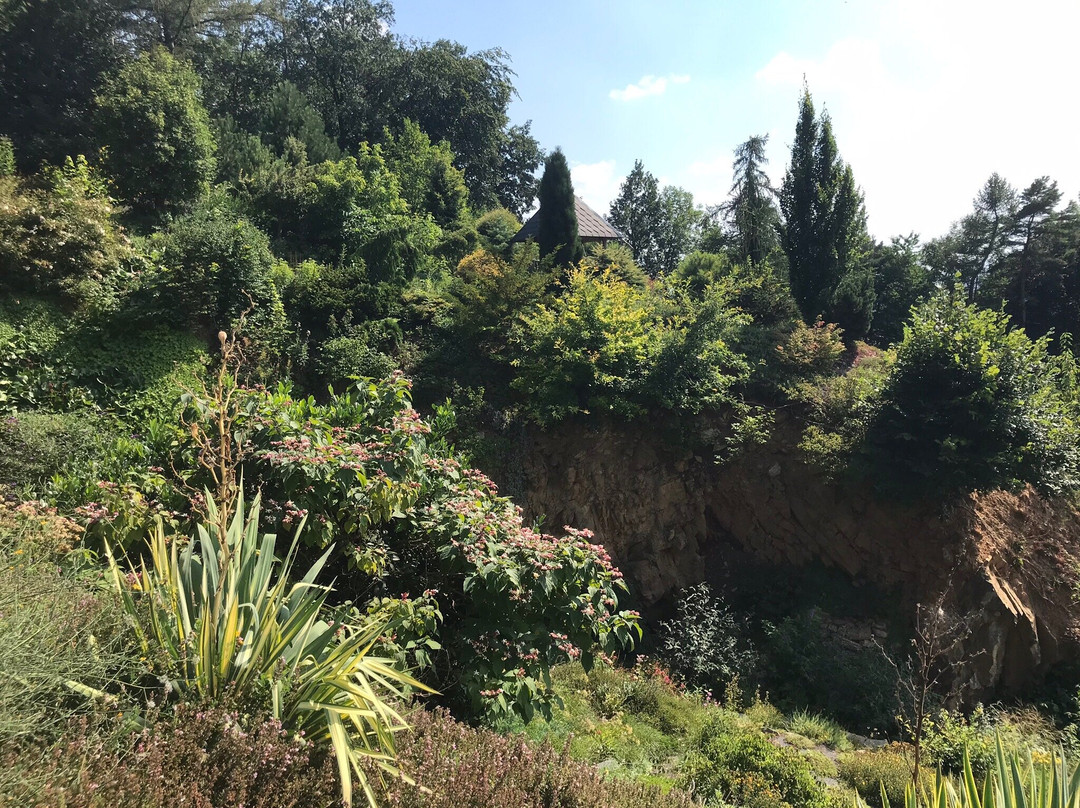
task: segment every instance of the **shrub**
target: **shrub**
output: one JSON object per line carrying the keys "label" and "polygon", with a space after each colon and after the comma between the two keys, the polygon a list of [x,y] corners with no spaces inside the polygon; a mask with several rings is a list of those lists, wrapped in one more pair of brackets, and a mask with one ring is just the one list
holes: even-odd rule
{"label": "shrub", "polygon": [[116,808],[178,808],[192,806],[242,805],[251,808],[322,808],[340,804],[340,785],[332,757],[275,721],[244,715],[222,707],[209,707],[180,704],[171,717],[162,719],[118,748],[109,734],[95,733],[92,726],[72,724],[63,741],[40,757],[24,754],[0,760],[10,768],[34,766],[34,776],[7,787],[8,795],[0,794],[0,805],[78,808],[95,808],[104,804]]}
{"label": "shrub", "polygon": [[40,294],[59,299],[80,310],[105,310],[113,306],[120,289],[129,281],[134,254],[130,244],[113,220],[113,204],[101,177],[80,157],[67,159],[61,168],[46,168],[39,187],[24,187],[13,180],[0,182],[0,286],[11,294]]}
{"label": "shrub", "polygon": [[719,596],[714,595],[708,584],[702,583],[681,591],[676,619],[663,624],[663,655],[675,673],[692,686],[718,693],[733,678],[753,667],[752,654],[733,615]]}
{"label": "shrub", "polygon": [[881,405],[867,430],[867,448],[883,486],[909,495],[941,498],[970,491],[1017,487],[1030,483],[1047,495],[1062,495],[1080,487],[1080,400],[1075,363],[1069,352],[1051,356],[1047,337],[1032,342],[1021,329],[1010,329],[1008,316],[964,303],[961,293],[939,296],[915,308],[897,351],[897,361],[881,393]]}
{"label": "shrub", "polygon": [[980,705],[969,717],[943,708],[935,715],[927,716],[924,722],[922,749],[928,761],[934,766],[952,774],[961,774],[967,757],[977,777],[983,777],[992,765],[995,754],[995,731],[990,717]]}
{"label": "shrub", "polygon": [[897,711],[895,671],[880,650],[851,648],[827,631],[819,613],[811,611],[788,617],[769,630],[761,648],[765,671],[765,686],[782,707],[808,706],[821,710],[848,726],[871,730],[883,730],[893,725]]}
{"label": "shrub", "polygon": [[496,208],[481,215],[477,220],[475,226],[484,248],[494,254],[507,258],[511,240],[521,228],[521,224],[513,213],[503,208]]}
{"label": "shrub", "polygon": [[695,412],[705,407],[737,403],[732,388],[750,373],[744,359],[729,347],[729,341],[746,322],[720,290],[697,304],[684,295],[672,301],[649,290],[638,289],[615,276],[610,269],[598,275],[583,266],[572,269],[559,295],[523,316],[511,342],[518,354],[512,362],[518,373],[511,386],[523,395],[527,413],[541,424],[549,424],[576,413],[612,413],[625,417],[641,415],[650,403],[677,410]]}
{"label": "shrub", "polygon": [[[287,531],[306,515],[305,543],[320,549],[338,543],[337,564],[350,591],[426,592],[442,613],[440,666],[429,674],[453,687],[452,699],[475,714],[548,711],[552,697],[546,682],[551,665],[580,657],[588,664],[595,645],[610,651],[630,645],[638,629],[636,613],[618,610],[618,593],[625,588],[605,549],[592,543],[590,532],[565,528],[563,536],[544,535],[524,526],[520,510],[498,494],[492,481],[427,441],[430,428],[410,406],[408,383],[399,374],[386,381],[360,384],[320,406],[312,399],[294,399],[286,387],[272,393],[254,392],[240,402],[245,414],[238,427],[251,439],[245,479],[265,492],[270,522]],[[404,626],[397,630],[399,642],[432,638],[411,636]]]}
{"label": "shrub", "polygon": [[838,724],[822,714],[805,710],[796,710],[787,721],[787,727],[789,731],[802,736],[817,744],[824,744],[836,750],[843,751],[851,748],[851,743],[844,729]]}
{"label": "shrub", "polygon": [[141,213],[155,216],[189,206],[205,194],[215,173],[214,144],[207,114],[199,99],[199,79],[189,64],[175,58],[162,47],[155,47],[123,65],[119,70],[105,78],[96,99],[98,110],[98,130],[104,146],[106,166],[121,198]]}
{"label": "shrub", "polygon": [[346,388],[355,377],[379,379],[389,376],[398,367],[395,359],[370,344],[369,337],[362,334],[354,335],[350,334],[331,338],[321,344],[314,364],[317,373],[324,384],[319,386],[331,386],[338,389]]}
{"label": "shrub", "polygon": [[508,805],[517,808],[591,808],[596,805],[618,808],[688,808],[694,804],[686,793],[674,789],[665,793],[659,787],[605,780],[596,768],[570,760],[565,749],[561,753],[547,745],[534,745],[518,737],[499,735],[489,730],[473,729],[453,721],[443,712],[412,714],[413,732],[403,739],[398,749],[400,766],[431,792],[426,793],[399,780],[383,779],[378,795],[381,805],[394,808],[501,808]]}
{"label": "shrub", "polygon": [[99,452],[102,444],[109,441],[110,437],[96,414],[80,413],[61,414],[30,411],[11,416],[0,423],[0,486],[22,494],[42,494],[49,479],[74,465],[83,465]]}
{"label": "shrub", "polygon": [[757,731],[738,729],[729,717],[721,716],[709,722],[702,731],[694,746],[694,753],[685,764],[682,779],[696,797],[717,805],[730,804],[761,808],[826,808],[827,798],[825,787],[818,782],[808,765],[795,752],[775,746]]}
{"label": "shrub", "polygon": [[178,220],[158,241],[167,271],[162,288],[161,313],[188,327],[197,322],[208,333],[236,328],[245,312],[245,334],[272,344],[282,339],[285,320],[283,308],[272,278],[273,258],[266,235],[251,223],[218,209],[204,208]]}
{"label": "shrub", "polygon": [[[904,794],[912,779],[912,766],[908,758],[899,747],[890,747],[880,749],[851,752],[841,756],[837,762],[840,779],[855,789],[861,798],[876,808],[885,808],[881,796],[883,789],[890,805],[900,806],[904,804]],[[928,778],[933,775],[929,772],[924,772],[923,776]]]}
{"label": "shrub", "polygon": [[35,503],[24,503],[16,506],[0,505],[0,644],[0,750],[35,741],[46,743],[54,742],[69,719],[94,712],[95,704],[82,694],[113,689],[117,683],[136,678],[136,664],[129,655],[129,637],[120,611],[112,598],[82,583],[58,567],[82,535],[78,526]]}

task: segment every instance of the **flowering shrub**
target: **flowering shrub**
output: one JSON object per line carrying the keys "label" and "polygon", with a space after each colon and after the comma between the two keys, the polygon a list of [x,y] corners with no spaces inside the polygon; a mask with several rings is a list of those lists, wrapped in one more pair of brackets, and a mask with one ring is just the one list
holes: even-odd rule
{"label": "flowering shrub", "polygon": [[399,744],[399,761],[404,770],[412,774],[429,793],[398,780],[384,779],[378,803],[387,808],[568,808],[603,806],[614,808],[689,808],[694,804],[687,794],[674,788],[665,794],[659,787],[603,778],[596,768],[570,759],[566,747],[560,752],[548,744],[536,745],[514,736],[508,737],[454,722],[443,712],[417,712],[409,717],[414,730]]}
{"label": "flowering shrub", "polygon": [[[73,726],[65,741],[53,748],[44,760],[33,760],[40,770],[21,787],[11,787],[7,803],[0,794],[0,805],[87,807],[107,805],[117,808],[179,808],[183,806],[235,805],[251,808],[322,808],[341,804],[338,778],[333,758],[303,738],[284,729],[278,721],[254,718],[223,708],[201,708],[179,704],[172,720],[162,720],[136,737],[119,752],[109,738],[96,734],[86,726]],[[0,765],[15,767],[21,761],[15,755],[0,757]]]}
{"label": "flowering shrub", "polygon": [[383,383],[364,383],[321,406],[312,399],[293,399],[285,387],[273,392],[249,391],[240,430],[246,437],[245,480],[263,491],[270,523],[285,533],[307,520],[301,540],[320,549],[335,542],[344,579],[338,588],[347,593],[377,590],[383,596],[423,591],[423,605],[414,605],[407,594],[384,603],[400,617],[402,609],[411,612],[398,629],[392,652],[430,666],[431,682],[476,713],[516,712],[530,718],[536,708],[547,713],[551,699],[547,672],[558,662],[577,659],[590,666],[594,645],[609,651],[631,645],[639,630],[637,613],[618,610],[618,592],[625,589],[620,573],[588,531],[567,528],[560,538],[525,527],[520,509],[498,494],[493,482],[428,442],[430,428],[410,406],[409,383],[400,374]]}

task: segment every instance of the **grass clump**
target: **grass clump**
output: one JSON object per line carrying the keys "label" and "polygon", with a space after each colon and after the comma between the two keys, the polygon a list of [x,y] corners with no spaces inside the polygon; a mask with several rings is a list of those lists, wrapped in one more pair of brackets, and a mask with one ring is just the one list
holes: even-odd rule
{"label": "grass clump", "polygon": [[847,732],[838,724],[822,714],[805,710],[798,710],[792,714],[786,723],[789,731],[810,740],[816,745],[825,745],[837,751],[846,751],[852,748]]}

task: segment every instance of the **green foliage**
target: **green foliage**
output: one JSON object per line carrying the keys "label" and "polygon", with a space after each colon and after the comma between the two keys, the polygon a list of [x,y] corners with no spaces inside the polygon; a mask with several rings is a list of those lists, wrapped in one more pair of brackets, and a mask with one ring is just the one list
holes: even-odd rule
{"label": "green foliage", "polygon": [[673,303],[617,278],[610,269],[599,276],[582,266],[571,271],[558,296],[524,315],[513,338],[518,355],[512,362],[518,373],[511,385],[526,396],[525,407],[531,417],[546,425],[576,413],[611,412],[628,418],[642,414],[650,404],[694,412],[704,407],[734,402],[732,387],[749,373],[744,360],[727,345],[747,320],[730,307],[722,289],[716,289],[701,302],[678,296]]}
{"label": "green foliage", "polygon": [[589,543],[590,533],[566,528],[562,537],[541,534],[524,527],[519,509],[497,494],[493,482],[427,442],[430,428],[409,405],[408,384],[397,375],[387,382],[363,384],[320,405],[312,399],[294,399],[285,388],[273,393],[251,393],[240,406],[245,415],[240,426],[249,441],[246,479],[265,493],[269,520],[285,531],[307,517],[304,543],[317,548],[338,544],[336,562],[349,588],[361,591],[372,584],[391,592],[428,592],[444,618],[439,637],[407,637],[407,625],[397,628],[398,641],[436,639],[443,645],[440,666],[430,672],[438,686],[453,686],[452,699],[475,714],[548,711],[552,697],[546,683],[551,666],[573,658],[591,662],[594,646],[610,651],[631,645],[638,630],[636,613],[617,610],[622,577],[602,547]]}
{"label": "green foliage", "polygon": [[171,312],[182,323],[197,323],[205,332],[236,328],[243,314],[245,321],[245,331],[264,339],[280,338],[280,332],[284,325],[284,311],[272,279],[273,258],[266,235],[248,221],[238,220],[224,210],[206,208],[179,219],[157,239],[167,274],[163,280],[163,313]]}
{"label": "green foliage", "polygon": [[872,269],[875,286],[875,299],[872,329],[867,339],[882,347],[898,341],[903,337],[903,326],[909,315],[912,306],[929,296],[933,289],[929,273],[919,261],[917,251],[917,235],[893,238],[889,245],[875,244],[870,254],[869,264]]}
{"label": "green foliage", "polygon": [[778,195],[782,214],[781,244],[787,256],[792,292],[805,320],[810,323],[821,317],[837,322],[855,338],[865,334],[872,315],[874,296],[872,279],[863,267],[864,253],[868,245],[865,210],[861,193],[855,186],[852,171],[840,158],[827,112],[817,117],[808,89],[804,88],[789,167]]}
{"label": "green foliage", "polygon": [[460,224],[467,214],[468,191],[466,187],[463,172],[454,167],[450,144],[446,141],[436,144],[412,121],[405,120],[401,134],[396,137],[387,131],[384,138],[383,152],[389,169],[395,174],[401,185],[401,194],[415,214],[428,213],[438,226],[445,228]]}
{"label": "green foliage", "polygon": [[[1064,754],[1057,753],[1038,757],[1030,752],[1007,752],[997,742],[990,771],[979,785],[970,762],[965,754],[961,773],[955,776],[946,776],[939,770],[933,779],[920,779],[919,788],[910,783],[904,794],[904,805],[908,808],[928,808],[933,805],[948,808],[1016,808],[1020,806],[1039,808],[1075,804],[1080,797],[1080,767],[1070,764]],[[887,798],[882,801],[885,808],[889,808],[891,801]],[[855,804],[860,808],[865,805],[860,798]]]}
{"label": "green foliage", "polygon": [[730,192],[731,196],[723,209],[733,236],[734,257],[737,263],[762,264],[778,247],[777,232],[779,224],[779,212],[775,201],[776,193],[763,167],[768,161],[764,154],[769,135],[751,137],[735,149],[734,182]]}
{"label": "green foliage", "polygon": [[351,379],[356,377],[378,379],[388,377],[397,367],[397,363],[393,358],[372,345],[369,335],[361,333],[329,338],[320,345],[318,357],[315,361],[315,368],[318,375],[327,385],[340,389],[348,387]]}
{"label": "green foliage", "polygon": [[78,525],[37,503],[2,504],[0,508],[0,619],[0,749],[13,749],[33,739],[54,743],[70,721],[93,714],[94,704],[80,695],[88,688],[101,691],[121,681],[137,667],[129,653],[129,638],[121,612],[110,597],[76,578],[67,562],[82,533]]}
{"label": "green foliage", "polygon": [[674,278],[687,284],[690,289],[696,294],[702,294],[709,285],[730,274],[732,270],[730,263],[724,255],[697,251],[686,256],[678,265],[673,274]]}
{"label": "green foliage", "polygon": [[682,779],[696,797],[703,798],[711,805],[735,804],[756,808],[789,808],[796,806],[823,808],[827,805],[826,789],[817,780],[808,765],[793,751],[777,747],[756,731],[740,729],[725,715],[709,721],[695,742],[695,754],[687,760]]}
{"label": "green foliage", "polygon": [[205,194],[215,172],[215,145],[208,118],[199,98],[199,80],[188,64],[175,58],[163,48],[156,47],[139,56],[105,79],[97,96],[99,136],[104,147],[106,167],[120,198],[138,213],[153,216],[187,208]]}
{"label": "green foliage", "polygon": [[116,67],[125,57],[127,43],[116,33],[121,23],[120,6],[111,0],[37,0],[33,2],[4,2],[0,8],[0,107],[4,112],[0,129],[15,145],[20,169],[25,173],[35,172],[43,162],[59,165],[68,157],[94,151],[93,128],[87,124],[93,118],[94,96],[102,75]]}
{"label": "green foliage", "polygon": [[676,619],[663,624],[663,656],[676,674],[693,687],[718,693],[734,678],[753,667],[753,655],[735,618],[719,596],[713,594],[711,587],[703,583],[683,590],[679,599]]}
{"label": "green foliage", "polygon": [[643,290],[648,282],[648,277],[644,270],[637,264],[630,249],[619,241],[603,243],[589,243],[585,256],[580,265],[599,275],[609,272],[611,276]]}
{"label": "green foliage", "polygon": [[413,714],[414,731],[401,740],[398,749],[401,766],[431,791],[427,793],[396,780],[384,779],[380,796],[383,804],[412,808],[501,808],[507,806],[526,808],[591,808],[596,805],[617,808],[689,808],[693,803],[685,792],[609,778],[592,766],[569,759],[566,752],[547,744],[535,745],[517,737],[506,737],[485,729],[473,729],[452,721],[444,712]]}
{"label": "green foliage", "polygon": [[799,447],[819,466],[833,475],[847,469],[866,437],[866,431],[880,400],[880,396],[895,358],[893,352],[884,352],[860,342],[855,342],[856,353],[851,365],[842,375],[825,376],[817,375],[799,383],[790,391],[793,398],[809,405],[808,423]]}
{"label": "green foliage", "polygon": [[521,227],[521,223],[513,213],[504,208],[496,208],[485,213],[478,218],[475,225],[484,249],[496,255],[508,257],[509,249],[511,240]]}
{"label": "green foliage", "polygon": [[259,126],[262,139],[275,154],[281,154],[288,150],[290,137],[302,144],[307,158],[313,163],[340,159],[341,152],[337,145],[326,133],[323,118],[298,88],[289,81],[283,81],[271,90],[261,111]]}
{"label": "green foliage", "polygon": [[1046,494],[1059,495],[1076,489],[1080,482],[1080,442],[1075,362],[1070,353],[1052,357],[1046,337],[1033,342],[1020,329],[1010,329],[1007,315],[970,306],[956,295],[940,295],[915,309],[897,351],[897,361],[881,393],[881,405],[867,429],[868,450],[884,485],[911,494],[935,497],[996,488],[1013,488],[1030,483]]}
{"label": "green foliage", "polygon": [[835,750],[843,751],[851,748],[851,743],[846,732],[839,724],[820,713],[803,709],[795,711],[789,718],[786,723],[788,730],[816,744],[825,745]]}
{"label": "green foliage", "polygon": [[0,285],[11,294],[33,293],[57,297],[81,310],[99,311],[113,306],[118,289],[130,275],[133,251],[127,239],[114,222],[112,202],[98,173],[81,156],[73,160],[69,157],[61,168],[46,168],[37,187],[10,179],[0,180]]}
{"label": "green foliage", "polygon": [[26,495],[43,493],[46,482],[55,475],[75,465],[83,464],[97,454],[101,445],[110,440],[109,429],[85,412],[63,414],[32,411],[13,415],[0,423],[0,488]]}
{"label": "green foliage", "polygon": [[661,232],[664,225],[665,212],[657,180],[652,174],[644,170],[643,163],[637,159],[631,172],[621,185],[619,195],[612,201],[608,216],[611,225],[624,236],[636,260],[653,278],[663,269],[661,251]]}
{"label": "green foliage", "polygon": [[574,663],[553,669],[552,680],[558,702],[549,721],[524,723],[501,721],[496,726],[524,734],[538,742],[545,742],[556,748],[565,747],[573,759],[603,765],[614,777],[673,785],[689,742],[721,708],[696,694],[686,692],[658,662],[640,657],[633,669],[600,663],[587,673]]}
{"label": "green foliage", "polygon": [[568,164],[562,151],[557,148],[546,159],[544,173],[539,186],[540,220],[537,240],[542,258],[553,254],[555,265],[567,266],[580,260],[584,254],[578,232],[574,195]]}
{"label": "green foliage", "polygon": [[15,176],[16,167],[14,147],[10,138],[6,136],[0,136],[0,180],[10,178]]}
{"label": "green foliage", "polygon": [[764,664],[763,684],[780,706],[808,706],[821,710],[847,726],[880,731],[892,726],[896,713],[895,671],[879,649],[858,649],[847,646],[839,638],[827,631],[819,613],[805,612],[784,619],[770,629],[760,648]]}
{"label": "green foliage", "polygon": [[[844,755],[837,761],[840,779],[855,789],[861,799],[874,808],[885,808],[882,793],[886,795],[889,804],[903,805],[905,792],[912,781],[912,765],[901,747],[890,746],[879,749],[855,751]],[[932,772],[927,770],[921,775],[926,778],[932,777]]]}
{"label": "green foliage", "polygon": [[316,583],[329,554],[325,554],[304,574],[291,578],[298,545],[295,538],[274,576],[276,536],[259,534],[259,499],[247,509],[241,496],[225,531],[216,505],[207,499],[207,522],[199,525],[198,536],[181,551],[179,539],[168,542],[160,523],[150,539],[151,564],[126,574],[109,555],[113,584],[135,626],[145,654],[161,649],[173,665],[171,684],[178,692],[219,703],[227,697],[244,701],[261,697],[275,718],[292,731],[303,732],[309,740],[334,746],[345,804],[352,804],[353,783],[358,783],[373,807],[376,803],[361,758],[376,759],[384,770],[394,772],[392,734],[408,726],[390,703],[406,689],[420,684],[369,652],[385,627],[373,620],[357,625],[330,626],[321,616],[330,588]]}

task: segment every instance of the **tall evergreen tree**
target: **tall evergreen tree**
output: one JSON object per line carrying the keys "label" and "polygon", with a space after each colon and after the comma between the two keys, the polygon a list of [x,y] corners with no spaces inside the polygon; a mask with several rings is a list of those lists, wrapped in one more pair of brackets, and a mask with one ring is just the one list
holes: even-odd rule
{"label": "tall evergreen tree", "polygon": [[863,198],[855,183],[852,170],[840,157],[828,115],[816,116],[810,92],[804,87],[790,165],[780,190],[780,204],[783,220],[780,228],[781,244],[788,258],[791,289],[802,313],[807,320],[823,315],[838,322],[852,338],[864,335],[870,324],[874,299],[873,278],[865,258],[869,243]]}
{"label": "tall evergreen tree", "polygon": [[608,219],[612,226],[624,235],[636,261],[654,278],[661,271],[662,263],[660,238],[665,216],[663,203],[657,179],[644,169],[642,161],[637,160],[631,172],[622,183],[619,194],[610,206]]}
{"label": "tall evergreen tree", "polygon": [[763,167],[768,161],[764,154],[769,136],[756,135],[741,144],[735,149],[734,180],[728,202],[722,207],[732,234],[734,257],[737,262],[748,261],[755,264],[761,264],[772,251],[778,247],[777,232],[779,217],[775,201],[776,193]]}
{"label": "tall evergreen tree", "polygon": [[578,232],[573,189],[568,163],[560,148],[556,148],[547,158],[539,189],[539,229],[537,241],[542,256],[554,254],[557,265],[568,265],[578,261],[585,255]]}

